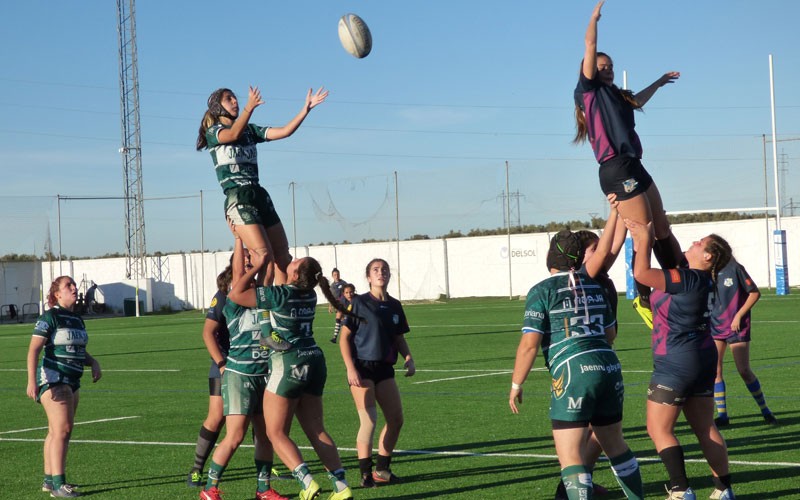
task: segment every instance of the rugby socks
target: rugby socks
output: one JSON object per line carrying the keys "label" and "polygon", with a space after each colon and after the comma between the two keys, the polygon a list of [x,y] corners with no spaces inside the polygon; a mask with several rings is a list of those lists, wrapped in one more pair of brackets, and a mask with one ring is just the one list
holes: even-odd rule
{"label": "rugby socks", "polygon": [[376,462],[376,471],[389,471],[392,458],[391,456],[385,456],[378,454]]}
{"label": "rugby socks", "polygon": [[65,474],[62,474],[58,475],[52,475],[52,479],[53,489],[56,490],[60,489],[62,485],[66,483],[66,481]]}
{"label": "rugby socks", "polygon": [[263,461],[256,459],[254,460],[257,472],[257,493],[265,492],[270,489],[270,476],[273,463],[272,461]]}
{"label": "rugby socks", "polygon": [[333,336],[334,339],[338,338],[339,333],[341,328],[341,320],[337,319],[335,322]]}
{"label": "rugby socks", "polygon": [[332,472],[328,472],[328,477],[332,484],[334,492],[337,493],[343,490],[348,487],[348,485],[345,479],[345,468],[340,468]]}
{"label": "rugby socks", "polygon": [[193,470],[202,471],[208,458],[210,455],[215,445],[220,434],[219,432],[214,432],[201,425],[196,445],[195,454],[195,461],[193,466]]}
{"label": "rugby socks", "polygon": [[[649,301],[651,290],[650,288],[638,282],[635,282],[635,286],[638,294],[640,298],[640,302],[644,307],[649,309],[651,307]],[[636,256],[636,252],[634,251],[631,258],[630,268],[634,270]]]}
{"label": "rugby socks", "polygon": [[689,488],[688,481],[685,469],[684,453],[681,446],[673,446],[662,450],[658,454],[666,468],[670,479],[670,490],[680,491],[684,491]]}
{"label": "rugby socks", "polygon": [[591,498],[593,489],[592,480],[592,476],[587,467],[583,465],[568,466],[561,470],[561,477],[566,489],[567,495],[570,500],[577,500]]}
{"label": "rugby socks", "polygon": [[359,469],[361,474],[370,474],[371,476],[373,465],[373,461],[371,457],[366,458],[358,458],[359,465]]}
{"label": "rugby socks", "polygon": [[313,478],[308,467],[305,463],[300,463],[291,473],[301,486],[303,490],[307,489],[310,485],[313,480]]}
{"label": "rugby socks", "polygon": [[53,476],[49,474],[45,474],[44,476],[43,485],[49,485],[52,490],[53,484]]}
{"label": "rugby socks", "polygon": [[670,236],[666,239],[662,239],[654,241],[653,248],[653,253],[662,269],[673,269],[678,267],[681,253],[679,244],[673,234],[670,231]]}
{"label": "rugby socks", "polygon": [[770,415],[772,414],[766,403],[764,395],[761,389],[760,383],[758,377],[751,383],[746,385],[752,396],[759,407],[763,416]]}
{"label": "rugby socks", "polygon": [[730,474],[726,475],[717,477],[712,475],[712,479],[716,489],[723,491],[727,489],[731,488],[731,478]]}
{"label": "rugby socks", "polygon": [[723,421],[727,421],[728,419],[726,404],[726,385],[724,380],[714,384],[714,397],[716,409],[718,417],[717,418]]}
{"label": "rugby socks", "polygon": [[220,465],[216,463],[212,459],[211,463],[208,469],[208,475],[207,484],[205,489],[207,490],[217,486],[226,468],[226,465]]}
{"label": "rugby socks", "polygon": [[610,458],[611,467],[618,483],[622,488],[628,499],[636,500],[640,500],[644,499],[643,485],[638,462],[629,448],[626,452],[616,457]]}

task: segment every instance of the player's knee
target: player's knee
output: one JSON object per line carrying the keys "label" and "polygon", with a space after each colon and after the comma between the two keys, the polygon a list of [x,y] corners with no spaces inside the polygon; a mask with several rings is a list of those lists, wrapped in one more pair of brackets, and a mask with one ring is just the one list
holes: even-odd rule
{"label": "player's knee", "polygon": [[267,262],[274,260],[274,257],[267,247],[259,247],[254,249],[250,249],[250,251],[255,253],[265,258]]}
{"label": "player's knee", "polygon": [[400,410],[391,415],[385,415],[386,419],[386,423],[394,429],[398,431],[403,427],[404,423],[404,416],[402,410]]}
{"label": "player's knee", "polygon": [[357,442],[362,443],[371,443],[373,442],[377,419],[377,410],[375,406],[358,410],[360,425],[357,437]]}

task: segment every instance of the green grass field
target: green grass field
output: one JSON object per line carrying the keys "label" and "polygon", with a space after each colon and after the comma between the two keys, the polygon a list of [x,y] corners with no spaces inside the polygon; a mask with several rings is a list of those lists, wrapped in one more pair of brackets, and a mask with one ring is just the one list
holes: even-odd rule
{"label": "green grass field", "polygon": [[[454,300],[443,303],[406,305],[412,332],[407,336],[419,370],[414,378],[398,377],[406,418],[392,469],[405,480],[402,484],[370,490],[354,488],[355,498],[440,499],[503,498],[552,499],[559,471],[549,430],[548,409],[549,380],[540,357],[526,385],[522,414],[512,416],[506,400],[525,302],[491,298]],[[199,491],[185,486],[198,430],[206,414],[208,358],[200,336],[203,315],[199,311],[140,318],[88,319],[89,350],[103,365],[104,378],[95,385],[85,376],[69,455],[68,480],[80,485],[84,495],[97,499],[193,499]],[[755,310],[751,360],[770,405],[782,425],[767,427],[727,355],[726,372],[732,426],[722,431],[728,442],[735,490],[739,499],[800,498],[800,410],[797,405],[800,352],[797,347],[799,295],[777,297],[767,290]],[[25,361],[32,325],[0,325],[0,342],[3,402],[0,417],[0,474],[3,499],[41,499],[42,442],[48,425],[42,408],[25,397]],[[654,452],[644,425],[645,400],[651,365],[649,335],[625,299],[620,300],[620,331],[616,345],[626,380],[625,435],[640,460],[648,498],[664,498],[665,471]],[[354,450],[358,420],[346,383],[338,347],[328,342],[334,319],[320,307],[314,331],[328,358],[329,376],[325,398],[327,428],[338,444],[352,484],[358,485],[358,468]],[[254,498],[253,448],[245,445],[236,453],[220,485],[226,500]],[[689,479],[701,499],[713,490],[709,471],[687,426],[682,421],[677,431],[687,454]],[[605,461],[598,464],[595,481],[612,489],[608,499],[624,498]],[[321,472],[321,466],[297,427],[293,432],[313,472]],[[272,482],[279,491],[288,495],[299,490],[293,479]],[[329,492],[329,482],[320,474],[320,484]]]}

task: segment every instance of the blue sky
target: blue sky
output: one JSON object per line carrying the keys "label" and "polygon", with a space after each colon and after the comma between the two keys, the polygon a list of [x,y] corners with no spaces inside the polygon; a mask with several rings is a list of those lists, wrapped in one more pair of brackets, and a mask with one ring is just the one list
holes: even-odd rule
{"label": "blue sky", "polygon": [[[251,120],[262,125],[284,125],[300,108],[307,88],[323,85],[332,93],[292,138],[260,146],[261,180],[273,196],[291,242],[299,245],[395,236],[395,171],[399,185],[400,237],[499,227],[504,223],[501,198],[508,160],[511,193],[520,193],[512,204],[512,220],[527,224],[588,218],[606,210],[589,146],[573,146],[572,96],[592,1],[403,1],[222,2],[140,0],[136,5],[147,251],[189,251],[200,247],[200,194],[202,190],[205,247],[229,249],[231,239],[223,220],[221,195],[208,153],[193,150],[207,95],[217,87],[228,86],[244,99],[248,83],[260,86],[266,101]],[[671,69],[682,72],[681,80],[660,90],[636,120],[645,149],[644,163],[657,182],[668,211],[763,206],[765,197],[761,134],[771,134],[768,54],[774,55],[779,151],[786,164],[784,195],[800,204],[797,167],[800,132],[800,102],[796,88],[800,59],[796,46],[796,21],[800,16],[800,3],[792,0],[643,2],[635,0],[609,0],[604,7],[598,46],[614,58],[618,85],[627,70],[629,87],[637,91]],[[48,230],[56,251],[59,204],[64,254],[93,255],[124,251],[123,205],[120,200],[55,200],[55,196],[121,196],[123,190],[119,106],[119,76],[115,1],[47,2],[36,0],[7,5],[0,21],[0,102],[5,110],[0,136],[4,177],[0,185],[1,231],[0,254],[40,252]],[[366,59],[356,60],[339,46],[336,21],[347,12],[358,13],[371,28],[375,48]],[[771,149],[768,143],[768,199],[774,204]]]}

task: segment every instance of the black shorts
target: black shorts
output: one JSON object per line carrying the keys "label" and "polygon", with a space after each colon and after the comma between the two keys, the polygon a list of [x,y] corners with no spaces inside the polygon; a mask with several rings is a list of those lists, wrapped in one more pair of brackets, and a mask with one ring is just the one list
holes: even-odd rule
{"label": "black shorts", "polygon": [[655,357],[654,369],[648,389],[648,400],[658,403],[674,406],[682,406],[689,397],[713,397],[717,363],[717,355],[716,348],[680,352],[673,355]]}
{"label": "black shorts", "polygon": [[385,380],[395,378],[395,372],[392,365],[382,361],[368,361],[357,359],[355,362],[355,366],[358,373],[361,378],[367,380],[371,380],[376,385]]}
{"label": "black shorts", "polygon": [[209,371],[209,396],[221,396],[221,381],[222,377],[218,365],[212,361]]}
{"label": "black shorts", "polygon": [[617,156],[602,163],[599,168],[599,177],[601,189],[606,196],[612,193],[617,194],[617,200],[622,201],[630,199],[643,193],[653,184],[652,178],[642,165],[640,159],[631,157]]}

